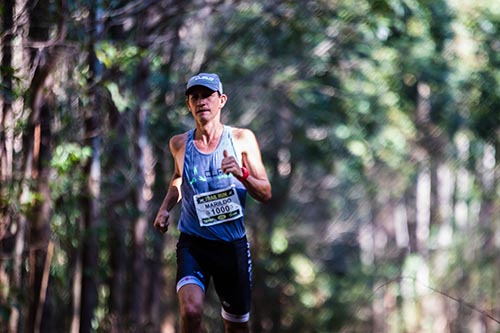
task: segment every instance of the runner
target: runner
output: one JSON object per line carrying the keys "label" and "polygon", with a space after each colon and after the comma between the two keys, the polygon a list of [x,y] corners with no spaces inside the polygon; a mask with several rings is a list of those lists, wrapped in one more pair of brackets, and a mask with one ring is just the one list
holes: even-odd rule
{"label": "runner", "polygon": [[251,262],[249,245],[247,241],[244,221],[246,196],[247,192],[256,200],[264,203],[271,199],[271,186],[262,161],[260,149],[255,136],[251,130],[231,127],[221,123],[221,111],[227,101],[218,74],[201,73],[189,79],[186,89],[186,103],[196,123],[195,128],[171,138],[169,144],[174,159],[175,169],[166,195],[154,221],[154,227],[165,233],[169,225],[170,212],[177,203],[181,201],[181,214],[178,224],[180,235],[177,246],[177,290],[180,307],[181,333],[200,333],[205,295],[211,279],[220,300],[226,333],[248,332],[251,300]]}

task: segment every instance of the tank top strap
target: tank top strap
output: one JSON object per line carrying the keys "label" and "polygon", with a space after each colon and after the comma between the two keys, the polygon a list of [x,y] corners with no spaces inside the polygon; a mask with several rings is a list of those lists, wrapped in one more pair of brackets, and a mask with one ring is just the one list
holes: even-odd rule
{"label": "tank top strap", "polygon": [[223,135],[226,142],[223,143],[227,150],[227,148],[231,148],[232,150],[228,152],[232,152],[234,157],[235,157],[237,162],[241,165],[240,157],[238,155],[238,151],[237,151],[234,143],[234,139],[232,134],[234,129],[230,126],[226,125],[224,125],[224,131]]}
{"label": "tank top strap", "polygon": [[186,144],[191,143],[193,141],[194,137],[194,135],[195,129],[192,129],[188,131],[187,136]]}

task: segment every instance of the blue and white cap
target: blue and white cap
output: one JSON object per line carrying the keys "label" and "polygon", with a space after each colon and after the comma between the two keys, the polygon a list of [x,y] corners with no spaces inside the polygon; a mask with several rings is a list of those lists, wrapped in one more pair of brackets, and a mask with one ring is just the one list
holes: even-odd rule
{"label": "blue and white cap", "polygon": [[200,73],[190,78],[187,84],[185,93],[187,96],[191,87],[198,86],[204,86],[214,91],[218,91],[221,95],[223,92],[222,84],[218,75],[213,73]]}

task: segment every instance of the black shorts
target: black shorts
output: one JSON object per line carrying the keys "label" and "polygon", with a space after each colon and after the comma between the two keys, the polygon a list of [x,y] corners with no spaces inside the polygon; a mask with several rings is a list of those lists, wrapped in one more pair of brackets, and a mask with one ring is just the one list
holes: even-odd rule
{"label": "black shorts", "polygon": [[210,280],[213,277],[214,287],[222,305],[222,317],[226,320],[233,322],[247,322],[249,318],[251,300],[252,268],[249,244],[245,237],[232,242],[213,241],[181,233],[177,246],[177,293],[185,284],[195,284],[201,287],[205,293],[208,288]]}

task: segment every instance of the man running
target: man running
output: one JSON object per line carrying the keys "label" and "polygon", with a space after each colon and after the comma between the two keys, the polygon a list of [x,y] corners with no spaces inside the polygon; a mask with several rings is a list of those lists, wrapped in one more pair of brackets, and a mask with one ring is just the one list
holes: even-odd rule
{"label": "man running", "polygon": [[169,225],[170,212],[177,203],[181,201],[181,214],[178,224],[180,235],[177,246],[177,291],[180,305],[181,333],[200,333],[204,298],[211,278],[222,305],[221,311],[226,333],[248,332],[251,300],[251,262],[249,245],[246,238],[244,219],[246,192],[259,202],[268,202],[271,198],[271,186],[263,164],[260,149],[254,133],[248,129],[230,127],[221,123],[221,111],[227,101],[218,74],[201,73],[189,79],[186,89],[186,103],[196,123],[196,127],[182,134],[176,135],[170,139],[169,146],[174,159],[174,172],[166,195],[154,221],[154,227],[165,233]]}

